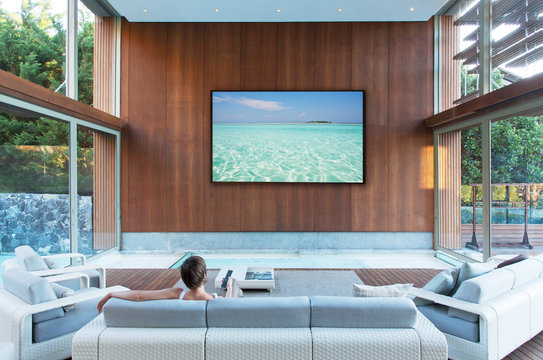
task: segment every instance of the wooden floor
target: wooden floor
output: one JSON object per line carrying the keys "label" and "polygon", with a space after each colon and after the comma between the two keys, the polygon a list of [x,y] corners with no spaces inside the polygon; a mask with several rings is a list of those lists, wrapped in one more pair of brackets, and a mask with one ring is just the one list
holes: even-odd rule
{"label": "wooden floor", "polygon": [[[107,269],[107,286],[122,285],[131,289],[152,290],[171,287],[177,283],[180,278],[179,269]],[[352,269],[362,281],[365,284],[375,286],[386,285],[398,283],[412,283],[417,287],[422,287],[436,274],[441,270],[434,269]],[[534,360],[543,359],[543,331],[504,359],[509,360]],[[298,269],[275,269],[278,270],[300,270]],[[323,269],[313,269],[316,270],[325,270]]]}

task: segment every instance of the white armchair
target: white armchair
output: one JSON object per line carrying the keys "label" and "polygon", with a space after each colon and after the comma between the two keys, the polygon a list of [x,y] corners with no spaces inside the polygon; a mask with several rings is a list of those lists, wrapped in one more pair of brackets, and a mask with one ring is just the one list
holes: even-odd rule
{"label": "white armchair", "polygon": [[[2,264],[2,272],[18,266],[34,275],[44,277],[55,275],[70,273],[86,273],[89,277],[91,286],[105,288],[106,284],[106,270],[102,267],[91,265],[87,265],[85,255],[78,253],[74,253],[60,254],[41,256],[27,245],[16,247],[15,252],[16,258],[5,260]],[[54,267],[59,260],[67,260],[68,266],[62,267]]]}
{"label": "white armchair", "polygon": [[[17,267],[5,271],[2,275],[5,288],[0,288],[0,342],[9,342],[14,345],[14,359],[62,359],[71,357],[72,339],[76,331],[98,315],[96,308],[97,302],[110,291],[126,290],[122,286],[100,289],[88,288],[88,275],[74,272],[60,275],[45,277],[35,276]],[[79,278],[81,282],[81,289],[76,291],[72,296],[57,298],[51,283],[75,278]],[[74,310],[66,311],[61,307],[75,304]]]}

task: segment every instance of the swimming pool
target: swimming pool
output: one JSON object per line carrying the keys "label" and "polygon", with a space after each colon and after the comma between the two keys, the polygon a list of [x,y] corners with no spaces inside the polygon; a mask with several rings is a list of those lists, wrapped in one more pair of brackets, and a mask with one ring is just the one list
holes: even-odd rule
{"label": "swimming pool", "polygon": [[226,266],[263,266],[277,268],[320,268],[327,269],[331,268],[338,269],[353,269],[366,267],[360,255],[354,254],[326,255],[281,254],[231,254],[202,254],[195,252],[187,254],[173,265],[172,268],[179,268],[185,258],[191,255],[197,255],[201,256],[205,259],[208,269],[219,269]]}

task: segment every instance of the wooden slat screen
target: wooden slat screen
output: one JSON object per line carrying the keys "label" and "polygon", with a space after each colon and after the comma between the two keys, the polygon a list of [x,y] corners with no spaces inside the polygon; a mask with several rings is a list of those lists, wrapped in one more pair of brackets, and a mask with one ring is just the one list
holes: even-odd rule
{"label": "wooden slat screen", "polygon": [[440,96],[440,112],[452,108],[454,105],[454,101],[460,97],[460,78],[458,75],[460,72],[460,66],[459,62],[453,59],[459,47],[458,42],[458,34],[459,30],[458,27],[454,26],[454,20],[453,16],[448,15],[440,16],[441,38],[440,56],[443,61],[440,61],[441,71],[441,90],[442,96]]}
{"label": "wooden slat screen", "polygon": [[[527,75],[523,75],[522,69],[533,65],[537,62],[543,60],[543,17],[539,14],[543,13],[543,2],[539,0],[493,0],[491,14],[492,29],[491,58],[491,69],[499,68],[507,83],[515,82]],[[469,65],[468,74],[478,74],[480,66],[479,62],[480,36],[479,19],[482,0],[459,0],[444,13],[448,15],[458,17],[454,24],[458,27],[467,26],[478,26],[468,34],[464,34],[461,40],[472,43],[454,56],[454,60],[460,60],[465,65]],[[462,94],[462,98],[458,99],[458,103],[466,101],[469,94]]]}
{"label": "wooden slat screen", "polygon": [[97,132],[93,132],[94,142],[94,171],[93,194],[93,247],[95,250],[106,249],[116,246],[116,241],[115,233],[116,227],[115,204],[116,199],[115,182],[115,165],[116,141],[113,135]]}
{"label": "wooden slat screen", "polygon": [[454,131],[439,135],[439,231],[439,245],[449,249],[458,249],[462,248],[461,235],[461,131]]}
{"label": "wooden slat screen", "polygon": [[[115,186],[116,164],[116,140],[114,135],[93,131],[94,144],[93,207],[93,248],[97,250],[110,248],[116,246],[116,190]],[[94,71],[94,90],[93,107],[109,113],[114,113],[114,86],[115,82],[114,71],[115,35],[114,18],[96,16],[95,22]]]}

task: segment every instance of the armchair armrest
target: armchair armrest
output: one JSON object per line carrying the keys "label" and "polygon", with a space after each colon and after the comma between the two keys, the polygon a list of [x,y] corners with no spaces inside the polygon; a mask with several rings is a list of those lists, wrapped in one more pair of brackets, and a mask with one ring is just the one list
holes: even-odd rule
{"label": "armchair armrest", "polygon": [[85,265],[86,263],[86,259],[85,255],[78,253],[62,253],[64,254],[60,254],[46,255],[42,257],[44,258],[57,259],[67,259],[65,258],[72,259],[80,259],[81,261],[81,265]]}
{"label": "armchair armrest", "polygon": [[434,292],[423,289],[417,288],[412,288],[408,294],[425,299],[430,300],[436,303],[468,312],[478,315],[486,319],[496,318],[495,312],[490,306],[482,304],[474,303],[459,299],[447,296],[434,293]]}
{"label": "armchair armrest", "polygon": [[89,291],[83,293],[38,304],[30,305],[21,308],[14,313],[21,319],[26,316],[57,308],[68,305],[72,304],[76,304],[84,301],[93,299],[98,298],[102,298],[110,292],[114,291],[118,291],[129,290],[125,287],[121,286],[116,286],[108,288],[102,289],[97,289],[93,291]]}
{"label": "armchair armrest", "polygon": [[105,288],[106,280],[106,273],[105,268],[97,266],[87,265],[82,266],[73,266],[62,268],[45,270],[35,271],[30,272],[34,275],[39,276],[50,276],[62,274],[71,273],[81,272],[87,270],[98,270],[100,277],[100,288]]}
{"label": "armchair armrest", "polygon": [[78,272],[69,272],[71,273],[67,273],[59,275],[45,277],[46,280],[51,283],[52,282],[58,282],[75,279],[80,279],[80,287],[81,289],[90,287],[89,286],[90,280],[88,275],[84,273]]}

